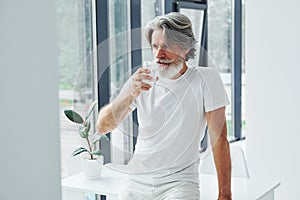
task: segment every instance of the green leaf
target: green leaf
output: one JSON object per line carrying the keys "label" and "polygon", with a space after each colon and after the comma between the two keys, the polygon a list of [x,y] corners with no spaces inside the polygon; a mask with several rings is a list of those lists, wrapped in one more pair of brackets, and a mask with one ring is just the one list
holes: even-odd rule
{"label": "green leaf", "polygon": [[88,136],[88,134],[87,127],[83,126],[80,126],[78,129],[79,135],[83,138],[87,138]]}
{"label": "green leaf", "polygon": [[101,150],[97,150],[91,153],[94,155],[98,155],[98,156],[102,155],[102,154]]}
{"label": "green leaf", "polygon": [[90,121],[86,121],[85,125],[84,125],[86,128],[87,134],[90,130],[90,126],[91,128]]}
{"label": "green leaf", "polygon": [[81,147],[77,148],[77,149],[73,151],[72,155],[73,157],[78,155],[84,152],[89,152],[87,149],[83,147]]}
{"label": "green leaf", "polygon": [[100,134],[99,135],[96,131],[96,133],[94,133],[93,144],[95,144],[101,140],[105,140],[108,141],[109,139],[106,135]]}
{"label": "green leaf", "polygon": [[96,99],[90,106],[88,110],[87,114],[85,118],[85,120],[87,120],[95,108],[95,106],[96,106],[98,101]]}
{"label": "green leaf", "polygon": [[91,125],[89,121],[84,122],[82,125],[79,126],[78,131],[81,137],[83,138],[87,138],[89,136],[89,132],[91,127]]}
{"label": "green leaf", "polygon": [[64,112],[67,118],[73,122],[75,123],[82,124],[84,122],[83,119],[79,114],[72,110],[64,110]]}

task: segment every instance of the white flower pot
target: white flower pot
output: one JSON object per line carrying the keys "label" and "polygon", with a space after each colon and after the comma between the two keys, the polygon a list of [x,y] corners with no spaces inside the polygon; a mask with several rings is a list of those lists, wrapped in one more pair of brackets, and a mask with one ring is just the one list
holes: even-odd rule
{"label": "white flower pot", "polygon": [[88,158],[82,158],[81,164],[82,168],[82,171],[85,177],[85,178],[90,180],[93,179],[97,179],[101,178],[101,175],[103,163],[103,156],[99,156],[101,157],[96,158],[92,160],[91,160]]}

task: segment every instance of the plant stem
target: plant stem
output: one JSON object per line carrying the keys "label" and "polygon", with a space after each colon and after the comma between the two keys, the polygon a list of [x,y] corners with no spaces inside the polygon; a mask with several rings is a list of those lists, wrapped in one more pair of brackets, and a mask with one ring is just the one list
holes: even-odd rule
{"label": "plant stem", "polygon": [[90,158],[93,159],[92,148],[89,140],[87,136],[86,140],[87,138],[88,147],[89,145],[90,154]]}

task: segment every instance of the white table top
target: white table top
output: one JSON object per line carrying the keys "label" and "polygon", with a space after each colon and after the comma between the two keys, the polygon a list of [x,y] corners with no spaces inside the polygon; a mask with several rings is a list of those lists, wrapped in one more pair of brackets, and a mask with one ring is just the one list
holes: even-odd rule
{"label": "white table top", "polygon": [[[269,193],[267,192],[274,191],[277,187],[281,186],[279,181],[271,180],[273,181],[267,180],[258,180],[237,178],[233,177],[231,182],[232,186],[232,199],[241,200],[255,200],[260,198],[267,194]],[[218,187],[217,176],[215,175],[200,175],[200,187],[201,199],[205,200],[210,199],[217,199],[218,193]]]}
{"label": "white table top", "polygon": [[80,173],[66,178],[62,180],[62,185],[64,189],[74,190],[84,192],[90,192],[98,194],[106,195],[110,195],[114,194],[115,195],[120,193],[122,188],[123,180],[124,179],[126,175],[116,172],[104,166],[102,168],[102,176],[100,179],[94,180],[89,180],[85,179],[83,173]]}
{"label": "white table top", "polygon": [[[116,195],[120,193],[122,188],[123,180],[126,175],[116,172],[104,166],[101,179],[93,180],[87,180],[84,178],[82,173],[68,177],[62,180],[62,185],[63,189],[80,191],[81,192],[90,192],[98,194],[107,195]],[[243,179],[239,178],[232,178],[232,191],[233,199],[253,200],[261,197],[280,186],[280,182],[279,181]],[[217,175],[200,175],[200,187],[201,199],[205,200],[210,199],[217,199],[218,192]]]}

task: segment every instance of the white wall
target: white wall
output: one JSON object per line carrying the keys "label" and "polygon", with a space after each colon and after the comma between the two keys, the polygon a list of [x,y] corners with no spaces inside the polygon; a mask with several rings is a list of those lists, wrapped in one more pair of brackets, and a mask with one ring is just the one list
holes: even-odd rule
{"label": "white wall", "polygon": [[27,0],[26,1],[20,0],[15,1],[5,0],[1,0],[0,5],[0,125],[0,200],[7,200],[20,199],[25,200],[61,200],[60,183],[59,133],[58,104],[58,77],[56,61],[55,1]]}
{"label": "white wall", "polygon": [[252,178],[259,177],[267,178],[270,177],[276,177],[281,180],[281,184],[280,188],[276,194],[277,199],[299,199],[300,161],[300,131],[299,127],[300,123],[300,64],[299,60],[300,56],[300,28],[299,24],[300,14],[300,2],[296,0],[279,1],[267,0],[263,1],[259,0],[246,1],[246,73],[247,81],[246,85],[247,123],[247,155]]}

